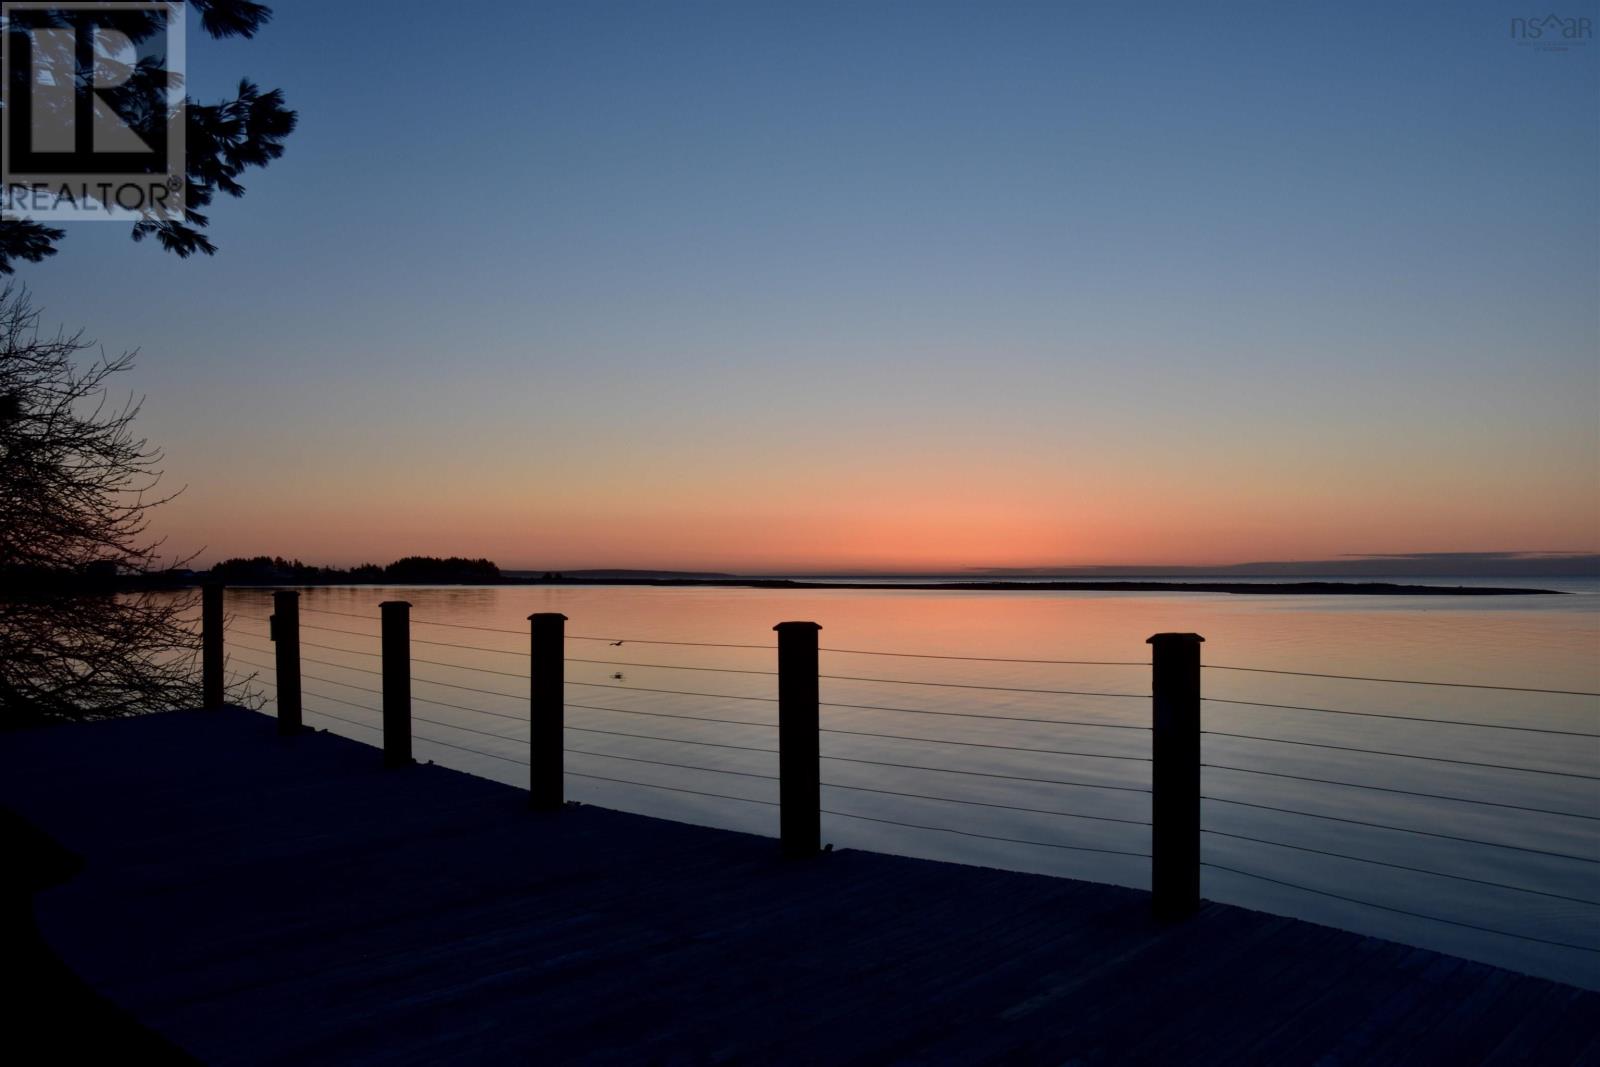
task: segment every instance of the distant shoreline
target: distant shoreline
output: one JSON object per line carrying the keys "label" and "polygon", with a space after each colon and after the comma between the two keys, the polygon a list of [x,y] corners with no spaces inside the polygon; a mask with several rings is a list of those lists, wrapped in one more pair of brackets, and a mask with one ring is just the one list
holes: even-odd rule
{"label": "distant shoreline", "polygon": [[1469,586],[1435,586],[1378,582],[1340,582],[1318,581],[1269,583],[1134,581],[1080,581],[1072,580],[1023,582],[1002,580],[903,582],[843,581],[784,579],[563,578],[530,580],[525,584],[554,585],[621,585],[711,587],[818,590],[1013,591],[1192,592],[1211,592],[1233,594],[1375,595],[1438,596],[1567,595],[1558,591],[1532,588]]}
{"label": "distant shoreline", "polygon": [[[1563,591],[1535,588],[1426,585],[1383,582],[1331,581],[1272,582],[1098,581],[1069,580],[1028,582],[999,580],[905,582],[743,578],[733,577],[615,577],[504,577],[497,581],[437,584],[463,586],[617,586],[826,590],[1032,592],[1080,591],[1089,592],[1200,592],[1251,595],[1450,596],[1498,596],[1569,595]],[[416,583],[392,582],[288,582],[233,582],[231,587],[283,588],[352,585],[397,586]]]}

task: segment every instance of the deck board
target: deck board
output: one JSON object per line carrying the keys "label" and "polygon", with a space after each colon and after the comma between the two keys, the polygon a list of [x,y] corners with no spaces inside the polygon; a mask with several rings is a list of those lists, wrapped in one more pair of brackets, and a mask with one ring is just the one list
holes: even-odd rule
{"label": "deck board", "polygon": [[1360,935],[1212,903],[1182,924],[1155,923],[1145,894],[1130,889],[852,851],[787,862],[769,840],[584,806],[545,816],[527,811],[522,791],[437,767],[383,771],[373,748],[325,733],[278,739],[268,718],[225,709],[0,736],[0,800],[87,861],[79,876],[35,898],[40,930],[84,981],[176,1044],[209,1063],[740,1062],[1563,1063],[1594,1059],[1600,1047],[1600,995]]}

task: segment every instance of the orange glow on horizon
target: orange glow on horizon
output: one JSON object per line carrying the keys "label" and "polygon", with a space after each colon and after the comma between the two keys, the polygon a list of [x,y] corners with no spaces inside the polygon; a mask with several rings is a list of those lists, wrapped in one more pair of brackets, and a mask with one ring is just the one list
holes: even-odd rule
{"label": "orange glow on horizon", "polygon": [[1600,545],[1600,495],[1593,484],[1593,433],[1578,423],[1528,442],[1515,429],[1452,424],[1436,430],[1234,425],[1209,414],[1195,424],[1030,425],[1008,433],[951,418],[923,425],[842,422],[808,434],[806,419],[749,411],[732,426],[638,427],[623,415],[555,417],[535,427],[491,417],[465,423],[397,418],[380,429],[337,421],[317,430],[273,428],[169,444],[170,477],[189,490],[157,514],[155,528],[175,554],[203,550],[198,564],[234,556],[275,555],[340,566],[417,554],[486,557],[509,569],[629,568],[767,573],[836,571],[949,572],[972,568],[1128,565],[1222,565],[1260,561],[1325,560],[1353,553],[1591,551]]}

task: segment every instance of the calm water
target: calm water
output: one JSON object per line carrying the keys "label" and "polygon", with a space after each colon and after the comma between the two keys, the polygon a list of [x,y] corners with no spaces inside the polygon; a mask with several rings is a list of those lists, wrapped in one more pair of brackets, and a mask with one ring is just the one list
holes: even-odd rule
{"label": "calm water", "polygon": [[[822,664],[823,744],[824,762],[824,840],[855,847],[1148,887],[1148,859],[1112,853],[1149,851],[1149,732],[1149,714],[1146,636],[1161,631],[1201,632],[1207,664],[1600,692],[1600,582],[1555,582],[1574,596],[1499,599],[1243,596],[1178,592],[1147,594],[529,587],[308,589],[302,594],[307,722],[376,744],[377,602],[397,598],[413,602],[417,757],[522,786],[526,753],[526,615],[549,610],[568,615],[568,657],[568,675],[569,799],[775,836],[777,819],[776,800],[775,748],[775,677],[774,663],[772,650],[651,645],[647,640],[771,645],[775,621],[819,621],[824,649]],[[1205,896],[1407,942],[1598,988],[1600,954],[1471,929],[1472,925],[1600,949],[1600,907],[1559,898],[1600,899],[1600,739],[1207,702],[1206,730],[1559,772],[1547,774],[1213,735],[1204,737],[1205,861]],[[1207,698],[1600,733],[1600,701],[1587,697],[1345,681],[1207,669]],[[270,591],[231,590],[230,668],[246,674],[272,662],[266,628]],[[1136,666],[1082,666],[887,657],[870,651],[977,657],[1130,661]],[[1493,806],[1312,782],[1306,777],[1492,802]],[[1468,882],[1321,854],[1332,852],[1458,876]],[[678,714],[739,721],[740,725],[665,717]],[[1397,912],[1307,891],[1353,897]],[[1481,883],[1540,889],[1540,896]]]}

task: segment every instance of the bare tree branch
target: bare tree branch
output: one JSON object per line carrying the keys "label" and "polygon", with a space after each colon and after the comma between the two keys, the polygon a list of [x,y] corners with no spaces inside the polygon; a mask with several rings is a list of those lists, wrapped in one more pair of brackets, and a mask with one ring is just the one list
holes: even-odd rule
{"label": "bare tree branch", "polygon": [[134,430],[141,398],[112,399],[110,379],[133,366],[134,353],[78,360],[93,347],[81,334],[43,334],[26,292],[8,285],[0,293],[0,725],[119,716],[199,705],[197,609],[193,593],[162,590],[117,591],[115,580],[181,566],[185,559],[162,561],[161,542],[147,537],[150,510],[177,495],[159,493],[162,453]]}

